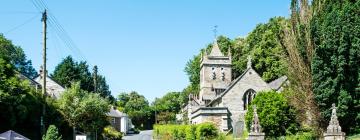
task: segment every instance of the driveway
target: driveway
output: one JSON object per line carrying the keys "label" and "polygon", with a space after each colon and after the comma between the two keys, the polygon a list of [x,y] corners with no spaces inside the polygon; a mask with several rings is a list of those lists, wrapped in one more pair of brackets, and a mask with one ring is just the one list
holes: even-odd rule
{"label": "driveway", "polygon": [[152,134],[153,130],[144,130],[146,131],[142,131],[138,134],[129,134],[123,137],[123,140],[152,140]]}

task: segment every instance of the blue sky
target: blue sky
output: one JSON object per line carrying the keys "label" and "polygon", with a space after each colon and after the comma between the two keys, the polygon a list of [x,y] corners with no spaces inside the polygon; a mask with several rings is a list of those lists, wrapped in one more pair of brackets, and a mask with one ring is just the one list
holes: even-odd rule
{"label": "blue sky", "polygon": [[[232,38],[246,36],[257,24],[267,22],[269,18],[276,16],[284,16],[288,17],[290,0],[176,0],[104,0],[100,1],[70,0],[46,0],[49,12],[54,15],[75,43],[81,54],[71,51],[61,40],[57,38],[54,30],[50,27],[48,31],[48,68],[51,73],[59,62],[68,55],[72,55],[76,60],[83,60],[81,56],[92,66],[98,65],[100,74],[105,76],[113,95],[116,96],[121,92],[137,91],[151,101],[156,97],[160,97],[169,91],[180,91],[189,84],[188,78],[184,70],[187,61],[195,55],[204,47],[213,40],[213,26],[218,25],[218,34]],[[29,0],[7,0],[0,3],[0,31],[15,44],[23,48],[28,58],[32,60],[34,67],[38,70],[41,64],[42,44],[42,25],[40,21],[41,15]],[[25,25],[19,26],[26,21]]]}

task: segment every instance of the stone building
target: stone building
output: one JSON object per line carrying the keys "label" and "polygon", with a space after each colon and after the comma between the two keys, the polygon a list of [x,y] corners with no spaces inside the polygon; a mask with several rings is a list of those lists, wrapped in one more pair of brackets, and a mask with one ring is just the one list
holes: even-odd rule
{"label": "stone building", "polygon": [[232,57],[230,51],[226,57],[220,50],[216,40],[215,40],[210,54],[204,53],[202,55],[200,67],[200,91],[198,95],[189,95],[189,101],[183,110],[187,112],[189,123],[196,124],[208,121],[215,122],[221,131],[227,131],[233,128],[235,124],[244,124],[244,116],[251,102],[258,92],[272,90],[278,91],[282,90],[281,86],[287,81],[287,77],[285,76],[268,83],[263,80],[259,75],[251,66],[251,57],[248,58],[247,68],[240,76],[233,80],[232,79]]}
{"label": "stone building", "polygon": [[[65,91],[65,88],[59,84],[54,80],[48,76],[46,76],[46,91],[47,95],[52,97],[56,99],[59,99],[61,94]],[[33,78],[35,79],[33,80],[40,84],[41,87],[43,83],[42,71],[40,69],[40,73],[37,77]]]}
{"label": "stone building", "polygon": [[116,107],[111,107],[110,111],[106,114],[109,118],[111,126],[113,126],[116,130],[125,134],[128,133],[131,128],[133,128],[133,126],[130,119],[129,119],[128,115],[116,109]]}

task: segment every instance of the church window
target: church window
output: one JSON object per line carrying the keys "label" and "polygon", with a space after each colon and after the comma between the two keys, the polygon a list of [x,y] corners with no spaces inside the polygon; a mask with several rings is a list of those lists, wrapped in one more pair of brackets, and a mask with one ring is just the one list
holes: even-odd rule
{"label": "church window", "polygon": [[215,69],[216,68],[212,67],[212,75],[211,76],[214,81],[216,78]]}
{"label": "church window", "polygon": [[243,99],[243,106],[244,110],[247,110],[250,104],[255,97],[256,96],[256,92],[252,89],[248,89],[244,94]]}
{"label": "church window", "polygon": [[221,74],[221,78],[224,82],[225,78],[225,72],[223,68],[221,68],[221,72],[222,76]]}

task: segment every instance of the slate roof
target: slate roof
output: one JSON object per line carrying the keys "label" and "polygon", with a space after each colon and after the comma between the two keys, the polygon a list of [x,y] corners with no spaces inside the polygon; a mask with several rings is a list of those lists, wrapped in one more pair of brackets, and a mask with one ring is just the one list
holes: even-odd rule
{"label": "slate roof", "polygon": [[268,84],[272,90],[273,89],[276,90],[276,91],[280,89],[282,86],[287,80],[288,79],[287,76],[281,76],[283,77],[279,77],[279,78],[272,81]]}
{"label": "slate roof", "polygon": [[7,131],[3,133],[0,134],[0,140],[31,140],[27,138],[15,132],[15,131],[10,130],[8,131]]}
{"label": "slate roof", "polygon": [[112,117],[122,117],[129,116],[125,113],[121,112],[115,108],[113,107],[111,107],[110,111],[106,114],[107,116]]}

